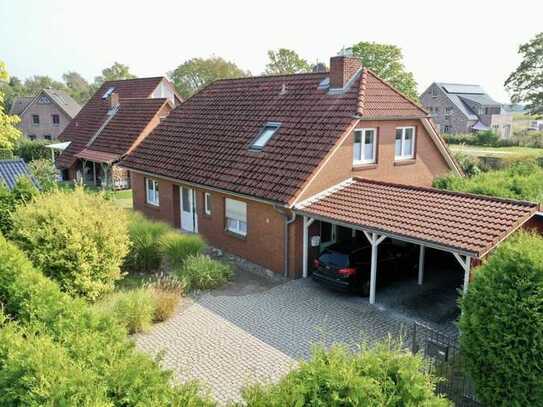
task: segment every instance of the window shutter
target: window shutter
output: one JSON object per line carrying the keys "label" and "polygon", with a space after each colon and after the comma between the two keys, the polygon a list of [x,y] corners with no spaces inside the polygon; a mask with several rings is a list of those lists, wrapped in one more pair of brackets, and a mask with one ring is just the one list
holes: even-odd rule
{"label": "window shutter", "polygon": [[226,198],[225,201],[225,207],[226,217],[231,219],[235,219],[241,221],[246,222],[246,211],[247,207],[246,203]]}

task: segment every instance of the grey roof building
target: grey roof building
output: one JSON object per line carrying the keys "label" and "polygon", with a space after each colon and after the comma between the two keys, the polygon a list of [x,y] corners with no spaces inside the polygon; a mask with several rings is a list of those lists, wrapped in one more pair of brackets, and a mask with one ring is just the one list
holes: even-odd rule
{"label": "grey roof building", "polygon": [[511,136],[512,124],[512,114],[504,110],[502,105],[487,94],[480,85],[433,82],[421,96],[421,103],[431,114],[433,119],[443,133],[468,133],[487,130],[493,130],[501,137],[507,138]]}
{"label": "grey roof building", "polygon": [[20,177],[29,177],[36,187],[37,185],[35,180],[32,176],[30,171],[26,163],[21,159],[13,159],[11,160],[0,160],[0,184],[5,184],[9,190],[12,190]]}
{"label": "grey roof building", "polygon": [[20,117],[21,121],[18,126],[22,132],[24,136],[30,139],[37,139],[54,140],[62,131],[79,111],[81,107],[73,98],[63,91],[49,88],[44,89],[34,96],[22,96],[15,98],[10,109],[9,113]]}

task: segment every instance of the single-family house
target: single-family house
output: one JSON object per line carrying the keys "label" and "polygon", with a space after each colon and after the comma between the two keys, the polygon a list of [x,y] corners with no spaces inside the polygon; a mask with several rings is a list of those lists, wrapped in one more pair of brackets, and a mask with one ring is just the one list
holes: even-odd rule
{"label": "single-family house", "polygon": [[421,103],[429,112],[442,133],[470,133],[479,131],[492,130],[499,136],[503,138],[508,138],[512,136],[512,113],[507,111],[502,104],[493,100],[480,85],[433,82],[421,96]]}
{"label": "single-family house", "polygon": [[10,109],[9,114],[19,116],[21,120],[18,127],[26,138],[33,140],[56,140],[70,122],[78,113],[81,107],[73,98],[63,91],[55,89],[48,88],[43,90],[34,96],[21,96],[15,98]]}
{"label": "single-family house", "polygon": [[378,247],[385,237],[420,246],[421,260],[419,279],[422,284],[424,247],[452,252],[465,270],[465,287],[469,279],[472,260],[481,258],[501,240],[530,219],[538,209],[536,204],[441,191],[430,187],[435,176],[462,172],[434,125],[427,111],[400,93],[353,57],[341,55],[330,58],[330,72],[325,72],[219,80],[206,87],[173,110],[119,165],[131,171],[134,208],[153,218],[168,222],[183,231],[201,234],[210,244],[288,277],[306,277],[311,271],[312,260],[326,246],[344,239],[367,238],[373,247],[370,301],[375,301]]}
{"label": "single-family house", "polygon": [[59,137],[62,152],[56,159],[56,167],[61,169],[65,180],[79,180],[86,184],[100,186],[111,186],[115,188],[128,188],[130,183],[128,173],[116,165],[118,161],[136,147],[169,113],[181,100],[170,81],[163,77],[110,81],[105,82],[95,93]]}

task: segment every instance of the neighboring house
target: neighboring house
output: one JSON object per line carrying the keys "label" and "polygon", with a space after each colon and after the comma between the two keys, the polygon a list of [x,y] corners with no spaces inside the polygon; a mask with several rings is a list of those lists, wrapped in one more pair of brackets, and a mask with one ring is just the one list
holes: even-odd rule
{"label": "neighboring house", "polygon": [[26,163],[21,159],[13,159],[9,160],[0,160],[0,184],[4,184],[10,191],[16,186],[17,180],[21,177],[28,177],[32,182],[36,186],[38,186],[35,180],[32,176],[30,171]]}
{"label": "neighboring house", "polygon": [[48,88],[44,89],[35,96],[31,97],[23,96],[15,98],[10,109],[10,114],[19,116],[21,120],[18,127],[26,138],[33,140],[56,140],[69,123],[77,114],[82,109],[76,101],[63,91]]}
{"label": "neighboring house", "polygon": [[468,133],[487,130],[494,130],[501,138],[509,138],[512,134],[512,113],[505,110],[501,104],[495,101],[478,85],[443,83],[433,82],[421,96],[421,103],[430,113],[434,121],[439,127],[442,133]]}
{"label": "neighboring house", "polygon": [[[448,173],[461,174],[461,170],[434,126],[427,112],[367,69],[362,68],[358,59],[346,56],[331,58],[330,72],[217,80],[180,105],[136,148],[119,163],[131,171],[134,208],[153,218],[165,221],[186,232],[199,233],[211,244],[275,272],[291,277],[307,276],[313,259],[329,244],[346,239],[367,237],[375,249],[374,260],[378,255],[377,246],[386,237],[420,245],[422,260],[425,246],[453,252],[466,272],[466,288],[469,280],[471,260],[481,258],[502,239],[533,216],[538,205],[442,191],[429,188],[434,178]],[[373,270],[370,302],[374,301],[377,270]]]}
{"label": "neighboring house", "polygon": [[56,160],[56,166],[63,171],[63,180],[80,180],[86,184],[100,186],[110,186],[116,188],[128,188],[130,184],[128,173],[115,165],[120,159],[138,145],[181,100],[170,81],[163,77],[155,77],[105,82],[85,105],[71,123],[59,137],[59,141],[70,143],[62,152]]}

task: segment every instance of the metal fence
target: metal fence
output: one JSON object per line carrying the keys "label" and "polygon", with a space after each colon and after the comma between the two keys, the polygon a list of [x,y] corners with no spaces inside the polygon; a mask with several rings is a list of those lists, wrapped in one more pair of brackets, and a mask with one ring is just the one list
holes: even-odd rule
{"label": "metal fence", "polygon": [[467,407],[482,407],[481,403],[477,401],[473,384],[469,377],[466,373],[464,367],[464,361],[459,348],[458,341],[458,337],[447,335],[425,325],[415,322],[410,333],[408,333],[408,342],[412,352],[420,354],[427,360],[432,373],[437,376],[444,379],[437,386],[436,392],[447,396],[456,406]]}

